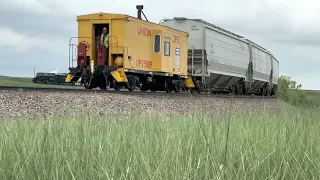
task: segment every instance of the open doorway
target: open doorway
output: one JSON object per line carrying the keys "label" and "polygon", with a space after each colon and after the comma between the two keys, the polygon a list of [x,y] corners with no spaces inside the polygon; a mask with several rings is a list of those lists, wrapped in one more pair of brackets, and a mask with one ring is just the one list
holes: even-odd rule
{"label": "open doorway", "polygon": [[105,26],[108,30],[109,33],[109,24],[95,24],[94,27],[94,36],[97,37],[101,35],[103,31],[103,29]]}
{"label": "open doorway", "polygon": [[[95,60],[99,57],[97,56],[98,50],[98,44],[100,40],[100,37],[103,32],[103,28],[106,27],[108,31],[108,33],[110,32],[109,25],[110,24],[94,24],[94,43],[95,41],[94,46],[95,48],[94,49],[93,56],[95,57],[93,57]],[[105,58],[108,59],[108,56]]]}

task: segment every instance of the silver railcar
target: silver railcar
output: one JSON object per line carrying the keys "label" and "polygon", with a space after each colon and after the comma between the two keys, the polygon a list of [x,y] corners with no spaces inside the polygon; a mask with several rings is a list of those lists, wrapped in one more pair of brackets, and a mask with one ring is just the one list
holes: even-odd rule
{"label": "silver railcar", "polygon": [[190,33],[189,34],[188,51],[188,62],[190,74],[201,81],[205,90],[208,90],[214,92],[232,92],[236,94],[244,94],[259,93],[262,95],[273,95],[277,87],[279,74],[279,62],[268,50],[241,36],[219,27],[200,19],[189,19],[182,17],[177,18],[169,19],[165,19],[159,24]]}

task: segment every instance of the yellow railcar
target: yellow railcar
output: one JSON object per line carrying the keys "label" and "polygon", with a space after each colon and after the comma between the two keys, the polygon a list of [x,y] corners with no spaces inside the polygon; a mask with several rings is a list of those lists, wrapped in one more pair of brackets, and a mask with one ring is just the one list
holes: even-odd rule
{"label": "yellow railcar", "polygon": [[[78,37],[74,37],[70,39],[69,48],[69,73],[66,79],[66,82],[76,81],[80,78],[86,89],[99,87],[104,90],[108,85],[119,91],[123,86],[131,91],[138,87],[143,91],[149,90],[154,91],[165,91],[170,92],[173,90],[178,92],[184,89],[195,90],[195,84],[192,79],[188,74],[187,58],[188,52],[188,33],[150,22],[137,18],[122,14],[100,13],[82,15],[77,17],[78,27]],[[107,48],[100,41],[100,37],[104,28],[107,29],[109,37],[109,44]],[[77,45],[71,44],[74,39],[77,41]],[[143,8],[137,7],[139,11]],[[74,62],[78,63],[74,66]]]}

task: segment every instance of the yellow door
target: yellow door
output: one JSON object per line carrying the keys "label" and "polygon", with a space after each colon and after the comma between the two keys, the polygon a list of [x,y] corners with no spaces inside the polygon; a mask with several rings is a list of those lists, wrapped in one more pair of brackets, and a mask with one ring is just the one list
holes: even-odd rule
{"label": "yellow door", "polygon": [[152,70],[159,71],[161,71],[161,59],[163,50],[162,41],[162,31],[157,29],[153,29],[152,32]]}

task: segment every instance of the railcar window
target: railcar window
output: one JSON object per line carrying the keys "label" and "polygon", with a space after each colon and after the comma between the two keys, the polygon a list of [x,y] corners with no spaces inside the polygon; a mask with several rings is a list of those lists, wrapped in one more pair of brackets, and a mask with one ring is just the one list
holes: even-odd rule
{"label": "railcar window", "polygon": [[154,53],[160,53],[161,47],[161,36],[159,35],[155,35],[154,38],[154,48],[153,46]]}
{"label": "railcar window", "polygon": [[165,41],[164,46],[164,55],[166,56],[170,56],[170,42]]}

